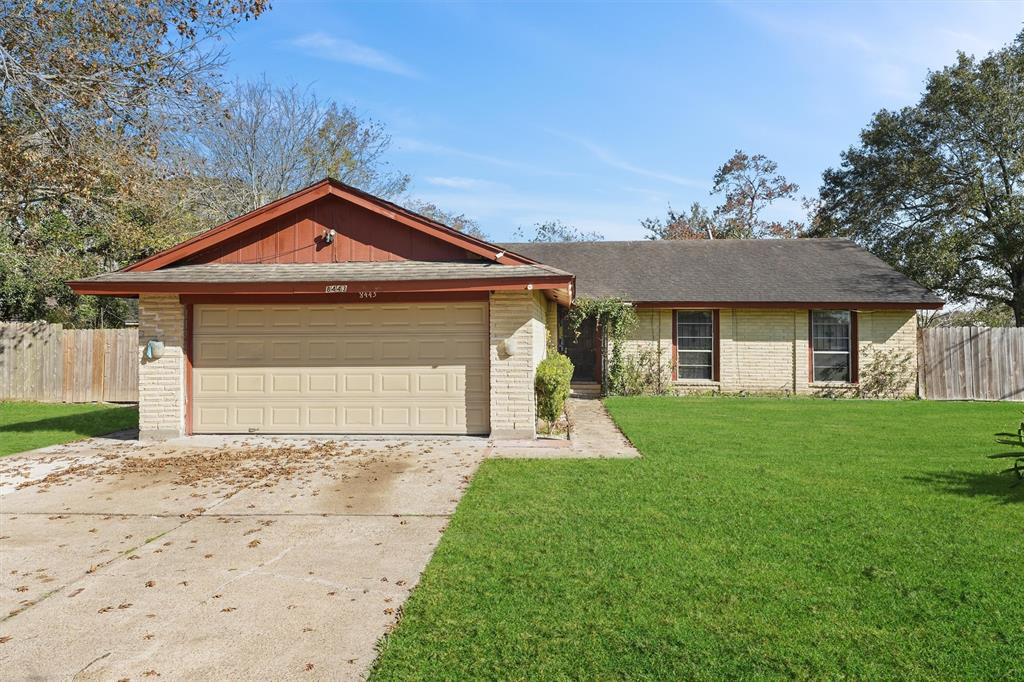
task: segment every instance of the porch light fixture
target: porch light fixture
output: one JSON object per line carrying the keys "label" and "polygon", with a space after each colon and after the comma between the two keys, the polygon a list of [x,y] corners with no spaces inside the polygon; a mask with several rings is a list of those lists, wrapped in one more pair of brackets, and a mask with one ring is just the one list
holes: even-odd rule
{"label": "porch light fixture", "polygon": [[152,360],[160,359],[164,355],[165,345],[163,341],[160,341],[154,338],[149,340],[146,345],[145,354],[145,358]]}
{"label": "porch light fixture", "polygon": [[336,234],[336,229],[330,229],[325,232],[323,238],[324,244],[332,244],[335,238]]}
{"label": "porch light fixture", "polygon": [[516,339],[511,337],[503,341],[504,350],[507,356],[512,356],[516,354],[518,347]]}

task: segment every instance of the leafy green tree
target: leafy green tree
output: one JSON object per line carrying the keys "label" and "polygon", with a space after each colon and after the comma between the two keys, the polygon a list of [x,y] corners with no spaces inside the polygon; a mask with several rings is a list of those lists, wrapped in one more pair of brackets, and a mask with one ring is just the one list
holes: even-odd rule
{"label": "leafy green tree", "polygon": [[1010,307],[1017,326],[1024,326],[1024,36],[1023,32],[1008,46],[979,59],[960,53],[956,64],[929,74],[921,101],[898,111],[880,111],[861,134],[859,144],[845,151],[839,167],[825,171],[813,228],[813,235],[850,237],[904,273],[956,302],[978,301]]}
{"label": "leafy green tree", "polygon": [[665,218],[645,218],[640,221],[650,239],[717,239],[788,238],[800,236],[805,226],[797,221],[782,222],[765,217],[763,212],[778,200],[795,199],[799,188],[779,173],[777,163],[760,154],[750,155],[738,149],[715,173],[711,195],[721,195],[721,203],[710,212],[699,202],[694,202],[688,212],[676,212],[670,205]]}
{"label": "leafy green tree", "polygon": [[312,90],[292,85],[280,88],[263,79],[251,82],[236,82],[217,101],[212,101],[198,124],[177,139],[178,168],[189,176],[189,202],[213,225],[253,210],[329,175],[380,197],[391,198],[401,194],[408,186],[409,176],[392,170],[383,157],[392,142],[382,123],[360,117],[355,110],[318,97]]}
{"label": "leafy green tree", "polygon": [[724,201],[713,212],[720,233],[727,238],[789,238],[800,236],[803,225],[795,221],[782,222],[764,217],[762,212],[776,201],[796,198],[799,187],[779,173],[777,163],[761,154],[749,155],[740,149],[715,172],[712,195],[721,194]]}
{"label": "leafy green tree", "polygon": [[713,215],[708,212],[699,202],[693,202],[688,212],[677,212],[669,205],[665,219],[652,217],[640,220],[642,226],[647,232],[647,238],[652,240],[673,239],[710,239],[721,238],[718,225]]}
{"label": "leafy green tree", "polygon": [[174,133],[191,124],[195,113],[214,97],[224,57],[216,42],[241,21],[259,16],[268,6],[265,0],[9,0],[0,7],[0,205],[0,319],[43,319],[75,325],[119,325],[131,312],[131,304],[121,300],[74,296],[64,281],[117,268],[175,242],[198,229],[176,199],[174,178],[167,176],[161,155]]}
{"label": "leafy green tree", "polygon": [[601,241],[605,239],[604,235],[596,231],[585,231],[558,220],[539,222],[534,224],[532,233],[527,233],[523,227],[518,227],[514,233],[513,238],[518,241],[535,242],[580,242]]}
{"label": "leafy green tree", "polygon": [[34,212],[48,213],[47,201],[90,201],[119,198],[133,191],[149,169],[145,161],[155,157],[168,130],[189,121],[197,106],[214,94],[217,74],[225,59],[215,42],[240,21],[257,17],[267,8],[267,0],[57,0],[48,2],[9,0],[0,9],[0,165],[0,220],[16,242]]}
{"label": "leafy green tree", "polygon": [[488,238],[476,220],[463,213],[457,213],[445,210],[430,202],[415,200],[410,200],[403,205],[408,209],[442,224],[480,239],[487,240]]}

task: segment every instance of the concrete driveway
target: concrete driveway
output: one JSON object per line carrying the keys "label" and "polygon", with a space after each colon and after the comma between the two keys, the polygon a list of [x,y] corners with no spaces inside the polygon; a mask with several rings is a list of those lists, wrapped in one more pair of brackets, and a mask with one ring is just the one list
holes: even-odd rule
{"label": "concrete driveway", "polygon": [[99,440],[0,460],[0,565],[0,671],[10,680],[285,679],[359,679],[370,669],[378,639],[395,624],[400,608],[427,563],[467,483],[488,448],[484,440],[332,441],[247,440],[243,443],[209,438],[155,446]]}

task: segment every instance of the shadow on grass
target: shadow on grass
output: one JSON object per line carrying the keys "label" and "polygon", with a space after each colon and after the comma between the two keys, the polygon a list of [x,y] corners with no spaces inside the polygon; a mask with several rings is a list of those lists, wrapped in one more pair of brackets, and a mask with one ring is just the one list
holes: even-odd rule
{"label": "shadow on grass", "polygon": [[65,432],[83,436],[94,436],[112,434],[117,438],[129,439],[131,434],[123,433],[137,428],[137,419],[134,415],[135,407],[125,407],[101,411],[79,413],[11,423],[0,425],[0,432]]}
{"label": "shadow on grass", "polygon": [[1017,477],[1007,473],[984,473],[965,471],[945,471],[927,473],[906,478],[911,481],[922,483],[946,493],[956,494],[968,497],[988,497],[1008,503],[1024,503],[1024,485],[1014,485],[1018,481]]}

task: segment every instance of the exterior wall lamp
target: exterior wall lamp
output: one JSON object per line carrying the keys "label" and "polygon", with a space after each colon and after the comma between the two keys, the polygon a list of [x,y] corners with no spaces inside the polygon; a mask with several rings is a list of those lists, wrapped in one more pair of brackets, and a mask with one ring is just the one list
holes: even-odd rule
{"label": "exterior wall lamp", "polygon": [[149,340],[146,345],[145,352],[145,357],[150,360],[160,359],[164,355],[165,345],[163,341],[160,341],[154,338]]}

